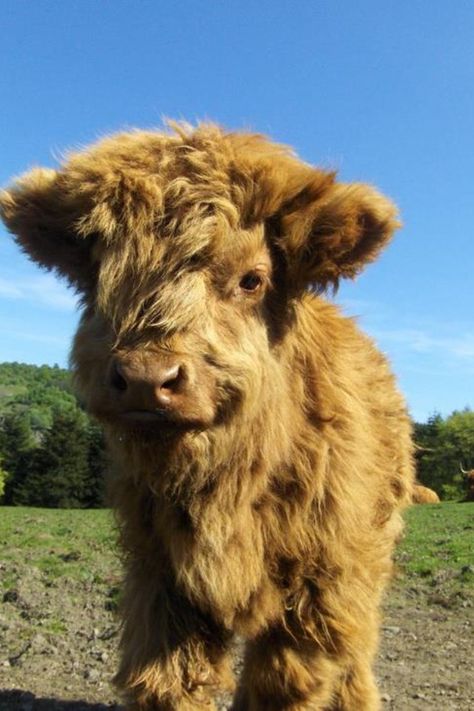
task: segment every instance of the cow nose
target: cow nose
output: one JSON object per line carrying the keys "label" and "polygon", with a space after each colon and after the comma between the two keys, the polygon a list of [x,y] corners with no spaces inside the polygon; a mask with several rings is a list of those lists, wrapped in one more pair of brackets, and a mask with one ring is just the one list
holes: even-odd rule
{"label": "cow nose", "polygon": [[152,410],[172,405],[175,396],[180,392],[185,378],[183,366],[177,362],[153,362],[147,361],[139,362],[116,359],[111,364],[109,375],[109,384],[112,391],[120,398],[127,409]]}
{"label": "cow nose", "polygon": [[160,403],[165,405],[170,403],[173,397],[179,390],[184,379],[182,368],[178,363],[170,366],[160,368],[157,374],[158,376],[154,384],[155,394]]}

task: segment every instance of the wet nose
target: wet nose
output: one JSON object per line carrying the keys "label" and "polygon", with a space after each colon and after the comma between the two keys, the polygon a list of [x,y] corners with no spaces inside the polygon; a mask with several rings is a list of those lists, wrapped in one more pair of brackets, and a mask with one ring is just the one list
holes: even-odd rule
{"label": "wet nose", "polygon": [[184,366],[175,360],[143,359],[129,359],[116,357],[112,362],[109,372],[109,387],[128,410],[153,410],[172,407],[174,402],[181,391],[185,380]]}

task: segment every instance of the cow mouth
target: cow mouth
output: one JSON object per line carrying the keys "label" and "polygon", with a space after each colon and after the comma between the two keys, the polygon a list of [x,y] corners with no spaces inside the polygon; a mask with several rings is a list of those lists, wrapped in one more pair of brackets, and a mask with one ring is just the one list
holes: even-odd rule
{"label": "cow mouth", "polygon": [[185,416],[178,415],[172,411],[162,408],[157,408],[152,410],[146,409],[138,409],[126,410],[115,414],[114,421],[123,429],[145,434],[178,434],[193,430],[202,430],[208,428],[211,423],[197,417]]}
{"label": "cow mouth", "polygon": [[176,423],[170,416],[170,413],[164,409],[158,408],[154,410],[138,409],[125,411],[120,413],[119,417],[123,422],[138,423]]}

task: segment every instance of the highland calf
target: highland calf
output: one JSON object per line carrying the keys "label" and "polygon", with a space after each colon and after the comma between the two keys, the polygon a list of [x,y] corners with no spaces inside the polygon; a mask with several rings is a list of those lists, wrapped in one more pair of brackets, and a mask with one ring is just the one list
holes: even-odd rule
{"label": "highland calf", "polygon": [[257,135],[224,132],[213,125],[176,126],[173,133],[136,132],[113,137],[69,158],[59,170],[34,169],[1,194],[1,215],[20,245],[38,263],[67,277],[82,296],[83,314],[71,355],[78,389],[89,411],[104,423],[115,467],[109,486],[118,515],[126,569],[120,668],[115,679],[130,708],[139,711],[188,711],[213,707],[212,692],[232,683],[227,652],[235,633],[247,639],[244,668],[234,700],[234,711],[323,710],[374,711],[380,704],[371,668],[377,644],[380,597],[391,573],[391,553],[402,529],[401,510],[412,498],[412,457],[409,419],[386,360],[356,326],[320,295],[375,259],[398,225],[394,205],[367,185],[336,183],[335,175],[299,161],[290,150]]}

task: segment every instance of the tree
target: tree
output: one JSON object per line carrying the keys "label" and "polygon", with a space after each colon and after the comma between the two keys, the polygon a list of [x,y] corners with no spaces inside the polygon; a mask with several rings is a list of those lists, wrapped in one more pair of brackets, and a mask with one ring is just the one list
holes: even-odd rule
{"label": "tree", "polygon": [[27,474],[30,460],[36,444],[30,425],[28,414],[24,412],[4,416],[0,433],[0,450],[2,454],[2,467],[4,471],[4,494],[3,503],[9,505],[13,503],[15,489],[21,486]]}
{"label": "tree", "polygon": [[53,411],[57,409],[64,409],[69,411],[77,408],[77,402],[72,392],[70,373],[57,367],[39,366],[16,363],[0,363],[0,416],[24,413],[28,415],[32,430],[39,439],[52,424]]}
{"label": "tree", "polygon": [[107,457],[106,457],[104,436],[102,431],[99,426],[92,422],[89,425],[87,433],[88,439],[88,476],[86,497],[84,503],[87,508],[100,508],[105,505],[106,499],[105,475],[107,467]]}
{"label": "tree", "polygon": [[13,504],[67,508],[84,508],[87,504],[89,477],[87,419],[81,411],[64,412],[60,410],[54,413],[52,426],[43,439],[42,443],[35,451],[31,459],[27,474],[21,485],[14,490]]}
{"label": "tree", "polygon": [[429,419],[427,424],[415,424],[415,441],[420,448],[417,465],[418,478],[424,484],[435,490],[443,499],[458,499],[463,497],[465,484],[460,469],[460,462],[467,469],[474,468],[474,412],[468,409],[460,411],[455,411],[448,417],[444,419],[438,414]]}

